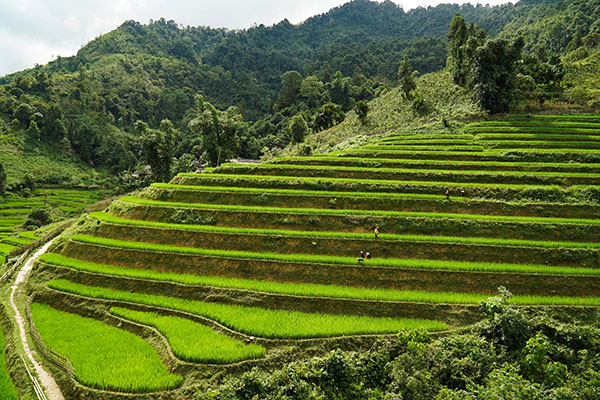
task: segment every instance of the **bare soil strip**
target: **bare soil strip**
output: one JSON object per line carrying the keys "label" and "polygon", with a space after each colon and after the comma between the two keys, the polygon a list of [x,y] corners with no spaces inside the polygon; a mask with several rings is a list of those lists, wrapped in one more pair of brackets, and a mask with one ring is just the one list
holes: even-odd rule
{"label": "bare soil strip", "polygon": [[50,400],[66,400],[53,377],[34,359],[32,351],[29,346],[27,339],[26,324],[25,319],[18,309],[15,303],[15,293],[19,296],[23,296],[22,285],[26,282],[35,262],[48,248],[52,244],[53,240],[47,243],[43,246],[30,257],[18,273],[13,286],[10,298],[11,305],[15,313],[15,320],[18,326],[21,340],[25,354],[33,366],[36,373],[45,391],[46,396]]}

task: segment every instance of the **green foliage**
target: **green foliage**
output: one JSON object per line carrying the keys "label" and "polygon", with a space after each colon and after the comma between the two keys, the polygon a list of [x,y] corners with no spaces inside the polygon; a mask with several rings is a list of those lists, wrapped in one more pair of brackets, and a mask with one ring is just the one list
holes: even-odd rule
{"label": "green foliage", "polygon": [[471,62],[473,67],[471,83],[475,99],[482,109],[487,110],[493,113],[507,112],[516,99],[516,78],[517,74],[516,65],[521,56],[523,41],[518,38],[513,44],[501,39],[487,41],[483,46],[478,47],[474,54]]}
{"label": "green foliage", "polygon": [[361,101],[356,102],[354,110],[355,111],[357,116],[361,123],[361,124],[366,125],[366,122],[369,109],[368,103],[363,100],[359,100]]}
{"label": "green foliage", "polygon": [[[0,328],[0,399],[5,400],[17,400],[19,397],[16,389],[7,370],[5,354],[5,345],[3,329]],[[2,265],[4,257],[0,256],[0,266]]]}
{"label": "green foliage", "polygon": [[27,227],[33,227],[38,228],[45,225],[49,224],[51,222],[51,218],[49,212],[45,209],[41,208],[37,208],[32,210],[28,216],[27,220],[24,225]]}
{"label": "green foliage", "polygon": [[308,132],[308,127],[304,119],[300,113],[291,119],[290,123],[290,127],[289,127],[293,143],[298,143],[303,141],[305,136]]}
{"label": "green foliage", "polygon": [[266,350],[261,346],[252,344],[248,345],[227,336],[199,323],[184,318],[169,316],[163,316],[155,313],[138,311],[117,307],[111,307],[110,312],[115,315],[146,325],[155,327],[166,337],[175,355],[180,359],[193,362],[212,363],[233,363],[249,359],[256,359],[264,356]]}
{"label": "green foliage", "polygon": [[398,70],[398,78],[399,86],[402,92],[406,98],[412,98],[411,94],[416,88],[416,84],[414,79],[413,72],[411,65],[409,64],[408,57],[405,55],[400,66]]}
{"label": "green foliage", "polygon": [[518,309],[509,303],[509,299],[513,297],[512,294],[503,287],[499,287],[499,296],[492,297],[480,303],[481,310],[488,316],[488,323],[482,326],[482,332],[489,339],[494,340],[512,350],[521,349],[531,334],[531,326],[525,315]]}
{"label": "green foliage", "polygon": [[323,105],[320,111],[316,117],[314,126],[313,131],[319,131],[327,129],[343,121],[345,117],[345,115],[340,106],[330,102]]}
{"label": "green foliage", "polygon": [[295,103],[302,86],[303,81],[302,77],[298,72],[294,71],[288,71],[282,75],[281,80],[282,89],[280,90],[276,104],[276,108],[281,109],[285,108]]}
{"label": "green foliage", "polygon": [[0,163],[0,196],[4,196],[5,195],[6,187],[6,182],[7,178],[6,173],[3,166],[1,162]]}
{"label": "green foliage", "polygon": [[449,43],[449,55],[447,63],[448,68],[452,71],[454,82],[459,85],[464,85],[466,79],[467,69],[467,61],[465,53],[465,46],[468,39],[468,31],[466,23],[464,19],[460,14],[456,14],[450,23],[448,35]]}
{"label": "green foliage", "polygon": [[136,128],[142,137],[142,143],[144,154],[146,161],[150,166],[155,180],[166,182],[172,177],[171,171],[174,152],[174,145],[178,135],[172,124],[169,120],[162,120],[160,130],[152,130],[148,128],[147,124],[141,121],[136,121]]}
{"label": "green foliage", "polygon": [[170,374],[160,360],[154,349],[144,340],[129,332],[109,326],[95,320],[57,310],[45,305],[34,303],[31,307],[34,321],[39,332],[47,346],[67,358],[73,366],[76,379],[85,385],[99,389],[126,392],[148,392],[175,388],[181,384],[182,380],[181,376]]}
{"label": "green foliage", "polygon": [[238,145],[239,138],[237,133],[241,127],[241,117],[238,113],[236,107],[231,107],[225,111],[219,111],[212,105],[204,101],[202,97],[197,98],[197,105],[196,116],[190,123],[190,129],[202,138],[202,147],[210,164],[214,166],[218,166],[222,162],[232,157]]}

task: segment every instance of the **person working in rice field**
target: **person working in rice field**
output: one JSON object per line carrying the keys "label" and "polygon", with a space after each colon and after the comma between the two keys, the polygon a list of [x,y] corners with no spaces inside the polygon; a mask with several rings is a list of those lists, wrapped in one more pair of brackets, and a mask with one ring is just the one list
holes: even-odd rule
{"label": "person working in rice field", "polygon": [[364,253],[361,249],[360,254],[360,255],[357,259],[358,263],[360,263],[364,262]]}
{"label": "person working in rice field", "polygon": [[374,230],[374,235],[375,239],[378,239],[379,237],[380,230],[378,225],[377,225]]}

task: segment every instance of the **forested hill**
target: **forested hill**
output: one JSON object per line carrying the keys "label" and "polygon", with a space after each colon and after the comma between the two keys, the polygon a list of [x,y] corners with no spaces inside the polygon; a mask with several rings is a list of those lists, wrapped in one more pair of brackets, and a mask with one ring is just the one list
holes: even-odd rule
{"label": "forested hill", "polygon": [[[579,48],[584,38],[592,48],[600,33],[600,0],[527,0],[496,7],[448,4],[406,11],[390,1],[355,0],[294,26],[286,20],[269,27],[261,25],[242,30],[215,29],[208,27],[182,27],[175,22],[162,19],[145,24],[130,21],[88,43],[75,56],[58,58],[48,64],[0,78],[0,134],[11,134],[15,139],[0,141],[0,162],[5,164],[11,186],[22,180],[23,172],[15,172],[14,163],[6,154],[39,154],[53,158],[55,151],[93,167],[108,166],[114,174],[142,168],[144,150],[141,132],[153,132],[166,118],[172,122],[171,128],[181,135],[174,156],[186,162],[200,159],[210,144],[208,140],[190,129],[190,123],[199,117],[197,95],[203,95],[205,105],[222,110],[235,106],[228,114],[218,114],[233,125],[239,137],[238,157],[259,157],[265,148],[284,147],[289,143],[291,118],[301,115],[310,129],[322,129],[338,122],[359,102],[367,102],[397,84],[399,66],[405,55],[420,75],[445,68],[448,55],[447,33],[451,20],[457,13],[483,30],[488,38],[525,36],[525,51],[536,55],[539,48],[559,54]],[[62,181],[61,177],[49,178],[43,174],[35,175],[40,180]],[[331,119],[317,120],[326,110]]]}

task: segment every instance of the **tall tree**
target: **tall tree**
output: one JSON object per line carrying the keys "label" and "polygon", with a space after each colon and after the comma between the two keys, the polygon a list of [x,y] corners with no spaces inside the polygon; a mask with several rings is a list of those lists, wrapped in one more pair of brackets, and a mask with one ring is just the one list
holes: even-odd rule
{"label": "tall tree", "polygon": [[6,182],[7,178],[6,173],[2,164],[1,162],[0,165],[0,195],[4,196],[6,188]]}
{"label": "tall tree", "polygon": [[281,82],[282,84],[282,88],[279,93],[276,106],[279,110],[287,107],[295,103],[299,94],[303,80],[302,76],[298,72],[294,71],[288,71],[282,75]]}
{"label": "tall tree", "polygon": [[466,79],[468,68],[468,63],[465,46],[469,37],[469,30],[463,17],[457,13],[452,20],[449,27],[449,31],[447,36],[449,40],[449,55],[447,61],[447,66],[450,70],[455,83],[462,86],[466,83]]}
{"label": "tall tree", "polygon": [[299,143],[303,141],[305,136],[308,132],[308,127],[306,122],[302,115],[298,114],[291,119],[289,128],[290,130],[292,141],[294,143]]}
{"label": "tall tree", "polygon": [[364,125],[366,124],[366,120],[369,109],[368,103],[363,100],[357,101],[354,109],[360,122]]}
{"label": "tall tree", "polygon": [[171,169],[173,162],[174,148],[175,140],[178,135],[170,120],[163,120],[160,125],[160,130],[151,129],[143,121],[136,121],[136,129],[142,134],[142,145],[144,154],[146,161],[150,166],[155,180],[163,182],[169,181],[171,177]]}
{"label": "tall tree", "polygon": [[510,106],[517,98],[517,63],[521,58],[521,52],[524,42],[519,38],[511,43],[502,39],[490,40],[476,50],[472,63],[472,74],[473,94],[480,107],[493,113],[505,112],[509,110]]}
{"label": "tall tree", "polygon": [[416,84],[414,79],[413,72],[411,65],[409,64],[408,57],[405,55],[401,64],[400,65],[398,72],[399,85],[403,93],[406,98],[411,98],[411,92],[416,89]]}
{"label": "tall tree", "polygon": [[188,124],[191,130],[202,138],[202,150],[204,151],[209,162],[213,166],[218,166],[222,161],[230,158],[234,155],[239,143],[238,131],[242,128],[242,117],[238,112],[236,107],[231,107],[224,111],[217,110],[212,104],[205,102],[200,95],[197,99],[197,116]]}

